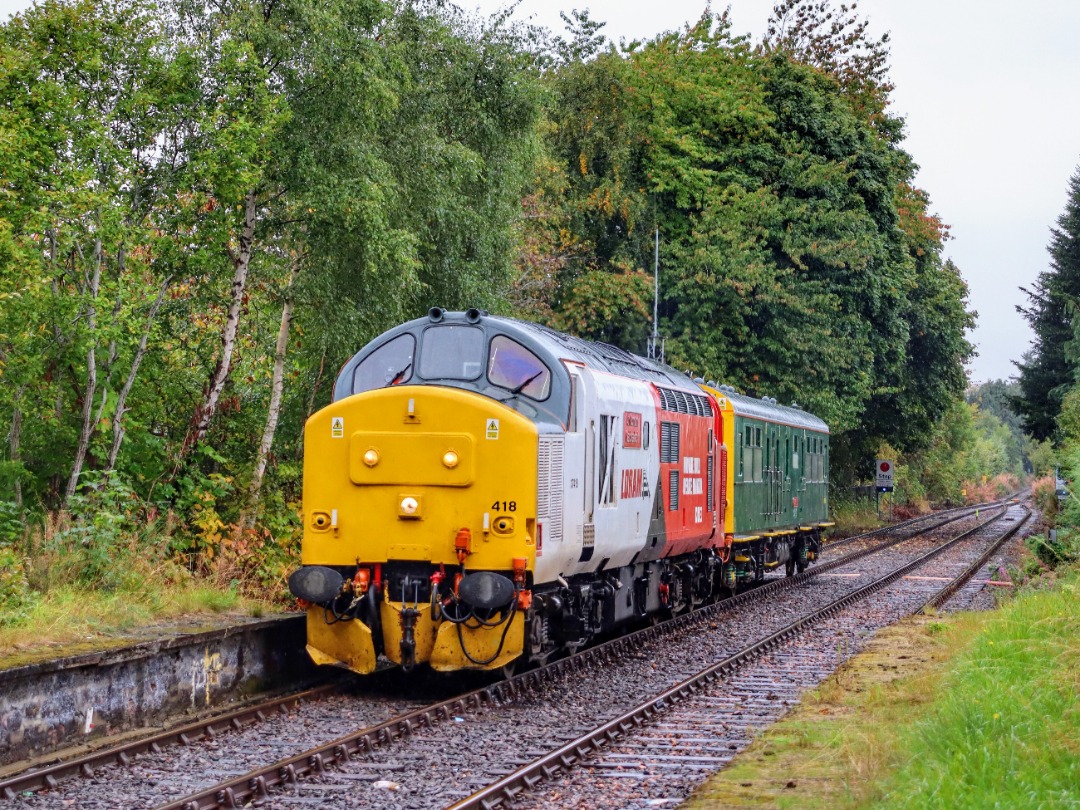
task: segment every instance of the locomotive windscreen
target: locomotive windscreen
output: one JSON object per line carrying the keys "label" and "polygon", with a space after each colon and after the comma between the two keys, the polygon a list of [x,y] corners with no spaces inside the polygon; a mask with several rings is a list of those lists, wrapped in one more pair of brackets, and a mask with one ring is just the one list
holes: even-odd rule
{"label": "locomotive windscreen", "polygon": [[423,331],[420,359],[419,374],[424,379],[474,380],[481,375],[484,365],[484,347],[485,339],[483,330],[474,326],[446,324],[429,327]]}

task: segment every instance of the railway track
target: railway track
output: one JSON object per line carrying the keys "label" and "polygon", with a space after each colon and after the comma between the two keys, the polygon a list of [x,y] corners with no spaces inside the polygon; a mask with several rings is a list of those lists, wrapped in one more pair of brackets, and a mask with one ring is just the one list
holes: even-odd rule
{"label": "railway track", "polygon": [[[680,803],[707,774],[723,766],[748,743],[754,729],[768,725],[788,710],[803,691],[818,684],[858,649],[858,637],[929,607],[941,607],[963,587],[1025,522],[1014,516],[1005,531],[992,530],[1002,515],[954,539],[945,542],[907,564],[688,679],[652,699],[523,766],[510,775],[453,805],[452,810],[505,806],[512,802],[515,808],[547,807],[555,800],[564,805],[622,808]],[[907,578],[916,569],[928,571],[929,577]]]}
{"label": "railway track", "polygon": [[[12,806],[56,806],[73,794],[79,807],[153,806],[181,808],[236,807],[256,799],[268,807],[337,806],[346,796],[352,806],[395,804],[440,808],[477,794],[526,763],[536,761],[616,718],[617,706],[639,705],[655,696],[656,685],[684,681],[709,663],[737,655],[748,637],[756,643],[792,622],[808,600],[822,607],[863,586],[880,566],[895,568],[918,556],[924,541],[909,543],[920,532],[942,532],[949,523],[965,519],[963,509],[952,514],[919,520],[833,545],[844,547],[843,557],[656,627],[618,639],[536,671],[430,705],[384,702],[376,708],[361,698],[332,703],[312,714],[305,704],[254,730],[241,720],[205,735],[186,734],[188,745],[167,747],[163,742],[111,758],[113,763],[69,763],[65,772],[39,778],[39,786],[0,786]],[[822,678],[836,666],[834,657],[795,665],[808,678]],[[697,770],[714,769],[728,753],[698,753]],[[787,693],[760,696],[766,708],[783,707]],[[699,726],[686,740],[712,738],[717,730]],[[61,779],[72,772],[82,774],[82,786]],[[93,786],[108,785],[108,796],[94,792]],[[752,704],[752,692],[740,693],[747,706]],[[23,794],[44,785],[48,790],[29,796]],[[616,766],[597,766],[612,773],[622,773]],[[1004,515],[1005,507],[981,506]],[[322,739],[305,751],[305,740]]]}

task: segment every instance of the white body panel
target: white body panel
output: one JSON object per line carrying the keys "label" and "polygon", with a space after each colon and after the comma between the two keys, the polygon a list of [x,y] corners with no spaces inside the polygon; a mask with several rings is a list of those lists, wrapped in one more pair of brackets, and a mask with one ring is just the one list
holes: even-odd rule
{"label": "white body panel", "polygon": [[545,534],[542,550],[536,559],[535,582],[540,583],[596,570],[603,560],[607,569],[628,564],[647,545],[654,492],[660,469],[656,440],[656,405],[652,387],[646,382],[628,379],[582,367],[570,366],[574,384],[574,415],[563,446],[563,512],[561,540]]}

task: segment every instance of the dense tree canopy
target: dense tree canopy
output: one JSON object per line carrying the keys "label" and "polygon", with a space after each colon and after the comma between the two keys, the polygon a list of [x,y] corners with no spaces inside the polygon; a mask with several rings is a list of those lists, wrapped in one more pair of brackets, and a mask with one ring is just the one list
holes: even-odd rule
{"label": "dense tree canopy", "polygon": [[273,441],[278,410],[284,415],[284,446],[298,442],[305,416],[326,400],[333,371],[368,338],[435,301],[452,306],[496,304],[511,278],[514,224],[533,155],[539,99],[531,55],[510,31],[469,20],[439,5],[368,0],[148,4],[138,0],[63,3],[51,0],[15,18],[0,31],[0,300],[0,364],[4,431],[9,439],[5,475],[21,501],[28,487],[34,504],[61,506],[76,490],[116,474],[146,498],[163,498],[183,511],[230,497],[259,448],[252,435]]}
{"label": "dense tree canopy", "polygon": [[669,361],[696,374],[815,411],[831,422],[839,478],[858,476],[883,441],[912,452],[936,444],[932,429],[962,393],[970,314],[960,273],[942,254],[947,232],[913,182],[915,163],[901,148],[903,123],[888,112],[887,38],[873,41],[849,7],[834,15],[822,1],[787,0],[778,6],[769,34],[758,47],[732,34],[726,15],[707,14],[687,29],[615,48],[588,14],[571,15],[566,38],[469,16],[438,0],[48,0],[0,27],[0,430],[6,437],[0,499],[24,511],[66,508],[91,520],[112,492],[114,509],[176,514],[175,550],[213,556],[257,526],[266,538],[294,533],[303,420],[328,399],[334,371],[371,337],[431,306],[487,306],[643,352],[651,327],[654,241],[659,230],[660,322]]}
{"label": "dense tree canopy", "polygon": [[857,48],[866,27],[847,14],[833,23],[818,17],[825,4],[785,3],[776,12],[793,18],[788,25],[775,24],[764,47],[756,49],[731,34],[726,16],[706,14],[695,26],[625,48],[597,50],[594,26],[579,25],[580,45],[563,51],[593,54],[587,61],[563,61],[545,76],[554,100],[548,107],[548,155],[537,194],[542,205],[530,246],[544,255],[525,262],[530,283],[538,272],[556,276],[546,299],[528,301],[538,314],[550,309],[553,322],[642,351],[651,285],[637,273],[651,268],[654,229],[661,231],[661,319],[669,361],[703,376],[732,383],[754,395],[772,395],[822,414],[862,460],[881,439],[905,450],[928,442],[929,428],[964,391],[963,363],[972,350],[963,335],[974,319],[966,308],[966,287],[956,267],[941,258],[946,229],[930,212],[927,196],[913,187],[914,163],[897,145],[902,123],[888,116],[883,41]]}

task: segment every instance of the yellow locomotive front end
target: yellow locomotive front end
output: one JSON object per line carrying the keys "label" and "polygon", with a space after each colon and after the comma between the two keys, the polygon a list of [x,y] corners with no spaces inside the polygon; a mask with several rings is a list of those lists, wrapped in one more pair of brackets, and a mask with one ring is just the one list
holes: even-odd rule
{"label": "yellow locomotive front end", "polygon": [[362,674],[374,672],[380,655],[406,669],[425,662],[436,670],[497,669],[521,655],[535,559],[538,430],[531,420],[497,401],[460,388],[425,385],[394,385],[339,399],[310,418],[305,431],[302,567],[290,579],[290,589],[307,603],[308,650],[315,663],[340,665]]}

